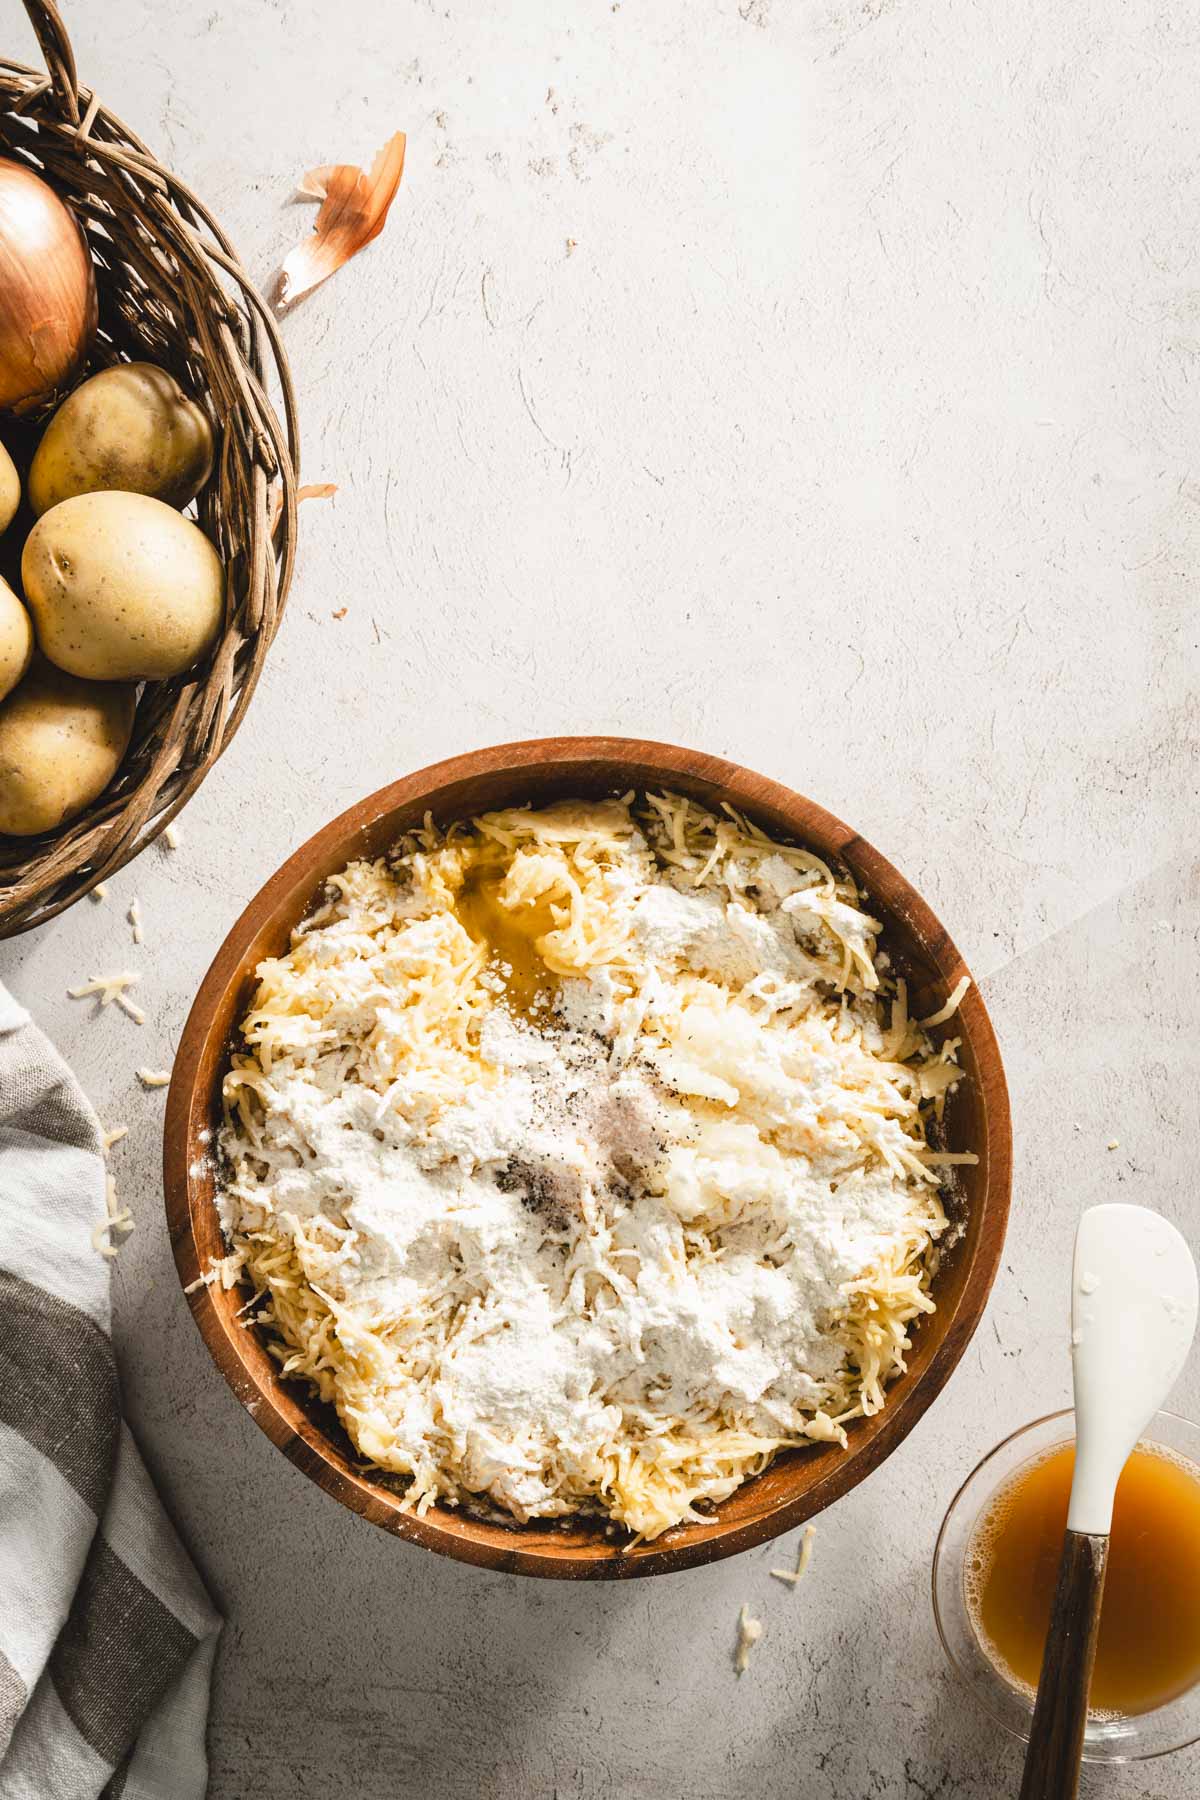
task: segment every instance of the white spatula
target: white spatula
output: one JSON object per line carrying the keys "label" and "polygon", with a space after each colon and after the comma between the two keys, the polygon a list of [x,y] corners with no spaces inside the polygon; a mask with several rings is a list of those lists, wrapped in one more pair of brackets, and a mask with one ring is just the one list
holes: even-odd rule
{"label": "white spatula", "polygon": [[1197,1268],[1180,1231],[1154,1211],[1130,1205],[1107,1203],[1084,1212],[1076,1235],[1072,1287],[1072,1335],[1076,1436],[1075,1462],[1066,1532],[1020,1793],[1021,1800],[1071,1800],[1077,1791],[1116,1486],[1126,1460],[1182,1370],[1196,1329],[1198,1297]]}

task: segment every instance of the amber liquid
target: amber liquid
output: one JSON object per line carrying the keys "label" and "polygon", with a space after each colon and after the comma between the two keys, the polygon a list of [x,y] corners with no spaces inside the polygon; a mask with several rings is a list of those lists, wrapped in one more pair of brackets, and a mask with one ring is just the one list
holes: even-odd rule
{"label": "amber liquid", "polygon": [[[1126,1465],[1117,1490],[1089,1710],[1095,1713],[1136,1714],[1151,1711],[1200,1680],[1200,1471],[1164,1451],[1139,1446]],[[1022,1469],[992,1499],[971,1540],[966,1565],[968,1605],[974,1628],[990,1658],[1017,1685],[1036,1690],[1065,1528],[1075,1449],[1069,1444]]]}
{"label": "amber liquid", "polygon": [[544,904],[510,909],[502,906],[497,898],[504,874],[483,866],[470,869],[455,902],[455,911],[469,935],[488,951],[490,965],[503,973],[505,998],[510,1009],[529,1020],[539,1020],[549,1011],[558,980],[547,968],[536,946],[536,940],[554,927],[549,907]]}

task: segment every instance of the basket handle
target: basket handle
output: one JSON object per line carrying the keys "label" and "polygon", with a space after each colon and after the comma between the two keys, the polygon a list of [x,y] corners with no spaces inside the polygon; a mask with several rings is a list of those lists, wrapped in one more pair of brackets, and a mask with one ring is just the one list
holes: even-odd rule
{"label": "basket handle", "polygon": [[77,126],[80,120],[78,81],[73,51],[67,31],[54,0],[23,0],[47,67],[58,108],[70,125]]}

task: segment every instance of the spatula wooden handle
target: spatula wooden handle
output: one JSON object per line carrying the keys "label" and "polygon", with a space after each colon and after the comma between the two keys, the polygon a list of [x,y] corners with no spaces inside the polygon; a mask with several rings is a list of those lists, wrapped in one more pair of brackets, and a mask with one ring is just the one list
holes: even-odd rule
{"label": "spatula wooden handle", "polygon": [[1095,1656],[1110,1537],[1066,1531],[1020,1792],[1020,1800],[1073,1800],[1077,1793],[1091,1679]]}

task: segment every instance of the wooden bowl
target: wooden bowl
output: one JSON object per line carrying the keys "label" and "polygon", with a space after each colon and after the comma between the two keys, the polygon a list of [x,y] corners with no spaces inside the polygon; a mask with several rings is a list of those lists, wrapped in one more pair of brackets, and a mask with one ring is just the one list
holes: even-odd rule
{"label": "wooden bowl", "polygon": [[[188,1294],[193,1313],[220,1371],[263,1430],[313,1481],[350,1508],[406,1540],[483,1567],[551,1578],[617,1578],[672,1572],[730,1555],[788,1531],[855,1487],[901,1442],[948,1380],[980,1319],[1002,1254],[1011,1181],[1011,1120],[999,1049],[982,998],[972,985],[952,1023],[966,1075],[947,1108],[948,1142],[978,1152],[979,1164],[960,1169],[964,1230],[941,1260],[932,1285],[938,1309],[915,1327],[908,1371],[892,1384],[884,1411],[849,1425],[849,1449],[815,1445],[782,1454],[767,1472],[747,1482],[703,1524],[682,1526],[629,1552],[608,1538],[600,1522],[504,1525],[473,1518],[454,1508],[433,1507],[422,1519],[401,1510],[396,1488],[364,1467],[332,1411],[299,1383],[282,1380],[257,1327],[245,1328],[236,1315],[247,1294],[204,1285]],[[205,1147],[220,1124],[222,1077],[262,959],[282,953],[329,876],[357,857],[377,855],[430,811],[440,825],[499,806],[662,787],[688,794],[713,809],[726,800],[774,835],[807,845],[851,871],[884,924],[883,941],[907,977],[916,1015],[935,1010],[965,971],[963,960],[925,902],[876,850],[823,809],[773,781],[711,756],[651,742],[608,738],[562,738],[505,745],[454,758],[409,776],[357,803],[308,841],[267,883],[231,930],[199,989],[176,1057],[166,1113],[164,1164],[168,1221],[180,1282],[189,1287],[224,1249],[214,1202],[214,1175]]]}

